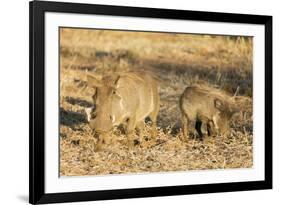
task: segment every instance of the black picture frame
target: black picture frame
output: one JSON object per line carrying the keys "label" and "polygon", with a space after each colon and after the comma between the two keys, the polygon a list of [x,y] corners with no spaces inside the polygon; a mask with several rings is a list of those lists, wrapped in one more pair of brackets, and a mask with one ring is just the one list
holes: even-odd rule
{"label": "black picture frame", "polygon": [[[30,97],[29,117],[30,126],[29,130],[30,136],[29,150],[30,154],[29,161],[29,202],[33,204],[84,201],[115,199],[177,195],[207,193],[238,191],[268,189],[272,188],[272,16],[238,14],[207,12],[146,8],[85,4],[37,1],[33,1],[29,3],[30,21],[30,32],[29,30],[30,54],[29,58],[30,64],[30,83],[29,87]],[[44,54],[44,24],[45,26],[44,17],[45,12],[53,12],[108,15],[132,17],[142,17],[172,19],[193,20],[215,22],[258,24],[265,26],[265,128],[265,180],[261,181],[255,181],[228,183],[191,185],[143,188],[96,191],[57,193],[45,193],[45,164],[44,155],[45,151],[44,142],[45,105]]]}

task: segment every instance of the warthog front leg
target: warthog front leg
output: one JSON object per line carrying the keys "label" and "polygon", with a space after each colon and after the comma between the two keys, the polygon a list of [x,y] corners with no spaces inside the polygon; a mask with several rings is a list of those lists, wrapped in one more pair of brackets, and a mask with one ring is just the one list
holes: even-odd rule
{"label": "warthog front leg", "polygon": [[217,130],[215,128],[214,122],[211,120],[210,119],[207,123],[207,128],[208,136],[216,136],[217,134]]}
{"label": "warthog front leg", "polygon": [[98,138],[97,142],[95,146],[95,151],[97,152],[102,150],[103,146],[103,139],[101,139],[101,134]]}
{"label": "warthog front leg", "polygon": [[189,141],[187,140],[188,130],[188,119],[186,115],[184,114],[182,114],[181,122],[182,124],[182,132],[183,132],[181,136],[180,134],[180,139],[183,141]]}

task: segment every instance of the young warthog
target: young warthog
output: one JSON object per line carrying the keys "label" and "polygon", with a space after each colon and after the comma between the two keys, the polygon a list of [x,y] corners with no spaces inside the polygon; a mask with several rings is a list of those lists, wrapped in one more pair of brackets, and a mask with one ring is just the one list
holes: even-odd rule
{"label": "young warthog", "polygon": [[203,139],[202,126],[203,124],[207,129],[208,135],[224,134],[229,128],[229,122],[232,117],[234,113],[238,112],[238,109],[234,102],[234,98],[230,96],[224,92],[217,89],[204,86],[191,86],[186,88],[180,98],[180,107],[182,115],[182,122],[183,136],[182,140],[187,140],[187,134],[195,134],[195,130],[196,130],[201,140]]}
{"label": "young warthog", "polygon": [[89,85],[95,88],[95,92],[93,95],[94,107],[92,108],[91,115],[89,118],[89,122],[90,126],[95,132],[99,134],[99,138],[97,143],[96,150],[100,149],[103,143],[107,143],[107,134],[113,127],[121,124],[125,126],[125,129],[128,140],[129,147],[134,146],[134,141],[133,136],[135,128],[138,128],[141,132],[144,126],[144,118],[149,117],[152,122],[152,136],[155,136],[156,132],[156,122],[159,109],[159,97],[156,79],[147,73],[143,72],[124,72],[122,73],[114,73],[103,76],[100,80],[93,76],[89,75],[87,80]]}

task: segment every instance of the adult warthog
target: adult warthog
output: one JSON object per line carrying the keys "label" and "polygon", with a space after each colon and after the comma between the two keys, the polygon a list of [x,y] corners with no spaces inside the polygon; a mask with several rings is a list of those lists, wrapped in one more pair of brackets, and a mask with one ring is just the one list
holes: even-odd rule
{"label": "adult warthog", "polygon": [[145,123],[144,121],[147,116],[152,120],[152,137],[155,138],[156,130],[156,122],[159,109],[159,97],[157,85],[157,80],[152,75],[145,72],[124,72],[122,73],[114,73],[108,74],[99,79],[93,76],[89,75],[87,80],[89,85],[95,88],[92,98],[93,98],[94,106],[88,119],[90,127],[99,135],[96,147],[96,150],[100,150],[103,143],[108,143],[108,132],[115,126],[124,125],[129,147],[134,147],[134,139],[133,139],[135,128],[139,128],[140,134],[143,129]]}
{"label": "adult warthog", "polygon": [[187,135],[191,134],[195,135],[197,132],[201,140],[203,139],[202,126],[203,124],[207,129],[208,135],[211,136],[218,134],[223,134],[229,130],[229,122],[232,117],[235,113],[239,111],[235,103],[234,96],[232,97],[226,93],[220,90],[211,87],[195,85],[195,86],[186,87],[185,91],[183,93],[180,98],[180,108],[182,116],[182,124],[183,136],[182,140],[187,140]]}

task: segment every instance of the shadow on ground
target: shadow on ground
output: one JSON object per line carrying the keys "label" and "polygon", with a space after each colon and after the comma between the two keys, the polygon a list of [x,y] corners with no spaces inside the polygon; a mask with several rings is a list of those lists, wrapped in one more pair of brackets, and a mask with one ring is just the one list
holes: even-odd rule
{"label": "shadow on ground", "polygon": [[70,103],[72,105],[78,105],[82,107],[89,107],[93,106],[93,104],[85,100],[81,100],[81,99],[68,96],[68,97],[65,98],[66,102]]}
{"label": "shadow on ground", "polygon": [[63,109],[65,108],[60,107],[60,124],[63,125],[67,126],[73,129],[74,129],[76,125],[81,125],[79,124],[87,123],[87,121],[85,115],[81,113],[77,112],[70,111]]}

